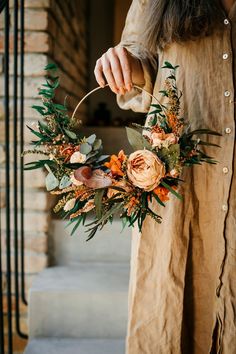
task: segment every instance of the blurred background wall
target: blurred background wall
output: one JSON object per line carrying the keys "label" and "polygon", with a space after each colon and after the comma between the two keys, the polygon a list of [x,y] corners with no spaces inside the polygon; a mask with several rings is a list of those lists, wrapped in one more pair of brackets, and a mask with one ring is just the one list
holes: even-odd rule
{"label": "blurred background wall", "polygon": [[[61,82],[61,86],[57,94],[57,100],[61,101],[66,97],[68,108],[71,113],[78,101],[91,89],[97,86],[93,72],[96,60],[110,47],[119,43],[126,16],[131,0],[25,0],[24,75],[24,120],[29,126],[37,124],[38,116],[31,106],[38,103],[37,91],[44,79],[45,72],[42,70],[47,63],[54,62],[58,65]],[[10,43],[9,48],[10,59],[9,102],[9,116],[5,117],[4,62],[6,60],[4,10],[0,15],[0,186],[2,274],[4,325],[5,342],[7,346],[9,326],[8,320],[9,308],[6,272],[7,268],[7,238],[10,237],[11,243],[10,249],[12,268],[12,279],[14,274],[14,241],[12,236],[15,231],[13,219],[16,212],[20,219],[20,210],[14,210],[14,191],[16,187],[14,182],[13,151],[14,112],[13,107],[15,98],[19,106],[19,97],[14,97],[13,87],[14,75],[13,63],[14,55],[14,18],[13,11],[16,1],[10,1],[9,24]],[[62,224],[55,225],[54,215],[50,212],[52,205],[52,200],[45,191],[44,182],[45,175],[42,170],[24,172],[24,266],[25,277],[26,297],[36,275],[50,265],[55,265],[55,260],[60,252],[60,259],[65,259],[70,253],[74,246],[65,255],[64,241],[62,232],[55,247],[55,233],[62,229]],[[122,147],[128,147],[124,130],[124,124],[137,119],[143,119],[143,115],[139,115],[129,111],[122,111],[117,107],[115,95],[107,88],[93,95],[78,111],[77,117],[83,121],[85,134],[95,132],[99,137],[103,138],[106,152],[116,152]],[[22,353],[28,341],[16,334],[15,315],[15,285],[12,281],[12,291],[10,295],[12,299],[13,343],[14,353]],[[9,120],[10,171],[9,169],[10,201],[9,211],[6,208],[6,138],[5,131],[6,120]],[[20,328],[23,333],[29,333],[28,307],[20,301]],[[116,255],[113,259],[128,262],[129,248],[128,243],[121,247],[114,242],[114,246],[121,250],[126,249],[125,259],[114,251]],[[29,147],[32,136],[25,127],[24,136],[25,150]],[[101,244],[103,255],[110,262],[110,249]],[[10,232],[6,232],[6,213],[10,214]],[[32,157],[26,157],[25,161],[29,162]],[[20,174],[18,160],[17,176]],[[18,145],[18,159],[21,153]],[[21,192],[17,189],[16,196]],[[23,2],[19,0],[18,5]]]}

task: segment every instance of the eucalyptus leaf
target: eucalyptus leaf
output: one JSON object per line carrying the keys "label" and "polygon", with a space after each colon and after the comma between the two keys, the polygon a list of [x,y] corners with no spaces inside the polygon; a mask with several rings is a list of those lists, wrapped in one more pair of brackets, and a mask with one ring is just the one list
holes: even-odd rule
{"label": "eucalyptus leaf", "polygon": [[102,155],[98,157],[96,161],[99,162],[101,162],[109,158],[111,156],[109,155]]}
{"label": "eucalyptus leaf", "polygon": [[142,150],[144,147],[143,137],[141,133],[134,129],[127,127],[126,126],[126,131],[128,139],[128,140],[130,144],[133,148],[135,150]]}
{"label": "eucalyptus leaf", "polygon": [[100,139],[96,139],[93,145],[93,149],[95,150],[99,150],[102,146],[102,140]]}
{"label": "eucalyptus leaf", "polygon": [[77,139],[77,135],[73,132],[67,129],[64,129],[65,132],[67,136],[73,140],[76,140]]}
{"label": "eucalyptus leaf", "polygon": [[88,155],[92,150],[92,148],[90,144],[86,143],[82,143],[80,146],[80,152],[85,155]]}
{"label": "eucalyptus leaf", "polygon": [[46,134],[51,135],[52,133],[50,129],[49,129],[47,124],[45,122],[41,121],[38,122],[38,123],[41,130],[43,130]]}
{"label": "eucalyptus leaf", "polygon": [[[94,151],[90,152],[87,156],[87,161],[93,157],[95,157],[98,153],[98,151]],[[97,159],[96,160],[97,162]]]}
{"label": "eucalyptus leaf", "polygon": [[93,145],[96,139],[96,135],[94,134],[90,135],[87,139],[86,137],[86,141],[90,144]]}
{"label": "eucalyptus leaf", "polygon": [[59,188],[59,189],[63,189],[70,186],[72,183],[72,182],[69,176],[65,175],[64,175],[60,181]]}
{"label": "eucalyptus leaf", "polygon": [[46,187],[47,191],[50,191],[56,188],[57,186],[58,188],[59,183],[58,179],[55,176],[51,171],[46,177],[45,182],[46,183]]}

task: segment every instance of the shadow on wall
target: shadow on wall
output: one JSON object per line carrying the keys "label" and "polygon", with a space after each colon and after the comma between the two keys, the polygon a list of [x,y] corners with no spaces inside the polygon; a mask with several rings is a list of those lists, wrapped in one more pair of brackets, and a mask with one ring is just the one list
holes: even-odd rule
{"label": "shadow on wall", "polygon": [[[120,40],[126,17],[129,7],[132,1],[130,0],[90,0],[89,34],[89,64],[90,68],[89,75],[89,90],[91,90],[98,85],[94,76],[94,70],[97,59],[110,48],[118,44]],[[88,125],[109,126],[107,125],[118,126],[126,125],[129,121],[143,121],[144,117],[144,114],[135,113],[131,111],[126,111],[122,110],[117,106],[115,93],[111,92],[109,88],[105,88],[104,90],[101,90],[92,95],[89,99],[89,114]]]}

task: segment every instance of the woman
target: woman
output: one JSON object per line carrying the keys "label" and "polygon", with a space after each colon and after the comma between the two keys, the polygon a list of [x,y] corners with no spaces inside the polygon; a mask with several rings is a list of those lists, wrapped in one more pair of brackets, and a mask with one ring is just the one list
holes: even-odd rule
{"label": "woman", "polygon": [[164,207],[154,205],[163,218],[161,226],[150,219],[146,219],[140,236],[137,231],[133,233],[132,242],[131,272],[129,294],[129,316],[126,349],[126,354],[188,354],[193,353],[200,354],[215,353],[232,354],[236,353],[236,179],[234,172],[236,164],[235,151],[235,96],[234,89],[236,82],[236,4],[234,0],[168,0],[133,0],[119,46],[108,50],[97,62],[95,69],[95,75],[99,85],[104,86],[106,80],[110,87],[117,95],[117,101],[121,108],[148,113],[151,101],[148,95],[131,86],[135,83],[141,86],[158,97],[168,72],[161,68],[165,61],[180,66],[177,73],[177,85],[183,92],[183,114],[190,121],[192,128],[205,127],[218,131],[223,135],[209,138],[222,148],[207,147],[207,152],[218,160],[218,164],[212,166],[207,164],[184,171],[181,191],[184,196],[184,203],[173,197]]}

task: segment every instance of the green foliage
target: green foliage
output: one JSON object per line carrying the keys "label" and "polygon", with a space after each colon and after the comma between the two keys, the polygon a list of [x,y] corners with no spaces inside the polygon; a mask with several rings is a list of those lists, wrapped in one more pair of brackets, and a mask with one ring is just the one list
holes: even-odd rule
{"label": "green foliage", "polygon": [[128,140],[130,144],[134,150],[142,150],[144,147],[144,138],[142,134],[135,129],[127,127],[126,126],[126,131]]}
{"label": "green foliage", "polygon": [[102,216],[103,210],[102,205],[102,201],[105,191],[104,189],[100,189],[96,190],[94,199],[96,214],[96,215],[99,220]]}
{"label": "green foliage", "polygon": [[176,71],[177,68],[179,68],[179,65],[174,66],[170,63],[167,61],[165,61],[164,64],[165,65],[161,67],[164,69],[167,68],[165,69],[170,69]]}
{"label": "green foliage", "polygon": [[172,188],[171,187],[170,185],[163,180],[162,179],[161,184],[162,186],[166,188],[174,195],[178,198],[178,199],[183,200],[183,199],[182,195],[181,195]]}

